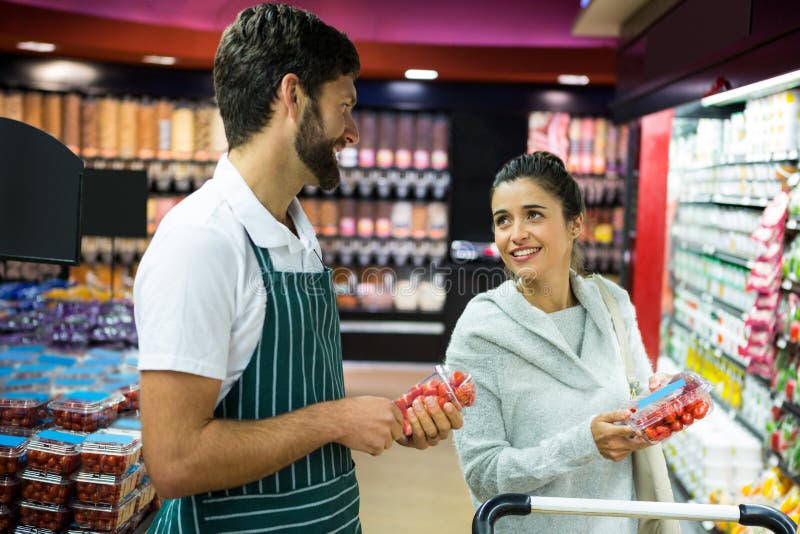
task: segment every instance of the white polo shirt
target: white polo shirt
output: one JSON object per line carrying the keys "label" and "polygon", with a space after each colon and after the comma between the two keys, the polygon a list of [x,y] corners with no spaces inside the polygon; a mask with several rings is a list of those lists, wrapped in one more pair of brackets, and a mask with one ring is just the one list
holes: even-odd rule
{"label": "white polo shirt", "polygon": [[300,238],[275,219],[259,201],[225,154],[218,163],[213,178],[173,208],[161,222],[139,265],[134,284],[134,311],[139,340],[139,369],[177,371],[223,380],[217,403],[222,400],[249,363],[261,333],[265,312],[266,294],[258,263],[247,237],[247,232],[257,246],[268,249],[275,271],[318,272],[323,270],[320,248],[312,227],[295,197],[288,210]]}

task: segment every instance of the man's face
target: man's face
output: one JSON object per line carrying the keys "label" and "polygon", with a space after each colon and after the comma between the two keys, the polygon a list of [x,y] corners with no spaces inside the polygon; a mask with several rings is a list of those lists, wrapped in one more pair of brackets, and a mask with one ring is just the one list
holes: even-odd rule
{"label": "man's face", "polygon": [[323,84],[318,99],[310,101],[303,112],[295,140],[295,149],[300,159],[314,176],[319,186],[326,191],[334,189],[340,183],[340,177],[336,153],[347,145],[358,141],[358,132],[351,115],[351,110],[355,102],[355,90],[352,77],[342,75],[339,79]]}

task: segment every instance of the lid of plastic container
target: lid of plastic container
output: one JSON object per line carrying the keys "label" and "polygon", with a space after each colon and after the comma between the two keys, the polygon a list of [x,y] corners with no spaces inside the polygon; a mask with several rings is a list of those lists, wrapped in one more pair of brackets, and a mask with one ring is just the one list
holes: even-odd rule
{"label": "lid of plastic container", "polygon": [[0,434],[0,447],[4,447],[17,448],[24,444],[28,439],[23,437],[18,436],[14,436],[5,434]]}
{"label": "lid of plastic container", "polygon": [[[52,512],[69,512],[69,507],[62,505],[58,505],[40,502],[36,502],[23,500],[18,504],[22,507],[36,510]],[[28,532],[39,532],[35,529],[34,529]],[[17,531],[20,530],[18,526]]]}
{"label": "lid of plastic container", "polygon": [[10,392],[0,395],[0,406],[7,406],[12,405],[16,407],[25,407],[39,405],[49,400],[49,395],[42,392]]}
{"label": "lid of plastic container", "polygon": [[52,484],[65,485],[71,484],[69,477],[65,477],[54,473],[45,473],[30,469],[25,469],[18,475],[22,479]]}
{"label": "lid of plastic container", "polygon": [[31,357],[30,353],[25,353],[11,352],[8,351],[4,352],[0,352],[0,361],[5,362],[27,362],[31,361]]}
{"label": "lid of plastic container", "polygon": [[113,505],[102,503],[87,503],[76,501],[72,503],[72,508],[92,511],[109,512],[116,512],[130,505],[136,496],[134,492],[130,492],[120,503]]}
{"label": "lid of plastic container", "polygon": [[642,409],[674,393],[686,385],[686,382],[683,378],[676,381],[661,388],[637,401],[637,408]]}
{"label": "lid of plastic container", "polygon": [[54,381],[54,386],[77,388],[96,386],[97,380],[93,378],[59,378]]}
{"label": "lid of plastic container", "polygon": [[10,367],[0,367],[0,378],[4,378],[13,374],[14,370]]}
{"label": "lid of plastic container", "polygon": [[41,440],[47,440],[61,442],[73,445],[80,445],[85,440],[86,436],[78,434],[63,431],[49,430],[45,430],[34,436],[34,441]]}
{"label": "lid of plastic container", "polygon": [[70,367],[77,363],[77,359],[75,357],[69,356],[50,354],[41,354],[37,359],[38,362],[44,364],[53,364],[53,365]]}
{"label": "lid of plastic container", "polygon": [[21,345],[19,346],[11,346],[7,348],[7,352],[35,353],[42,353],[46,348],[42,345]]}
{"label": "lid of plastic container", "polygon": [[119,476],[100,473],[91,473],[80,471],[72,475],[71,479],[77,482],[81,482],[105,485],[117,485],[125,481],[129,478],[136,475],[140,465],[134,465],[125,473]]}
{"label": "lid of plastic container", "polygon": [[105,444],[128,445],[136,441],[132,436],[127,435],[104,433],[95,432],[86,437],[84,444]]}
{"label": "lid of plastic container", "polygon": [[66,378],[77,376],[101,376],[105,374],[105,367],[95,365],[91,366],[81,365],[62,371],[62,376]]}
{"label": "lid of plastic container", "polygon": [[6,382],[5,385],[6,388],[24,387],[29,387],[41,385],[48,385],[50,381],[48,377],[36,377],[38,378],[20,379],[11,379]]}
{"label": "lid of plastic container", "polygon": [[95,358],[108,360],[109,361],[113,360],[118,362],[122,360],[123,353],[116,351],[108,349],[98,348],[94,348],[87,351],[87,354]]}
{"label": "lid of plastic container", "polygon": [[80,390],[67,393],[60,399],[53,401],[48,405],[50,409],[64,410],[76,412],[89,412],[99,410],[111,405],[124,401],[124,397],[120,394],[110,394],[104,391],[88,390]]}
{"label": "lid of plastic container", "polygon": [[114,424],[110,427],[114,429],[137,430],[141,430],[141,421],[136,419],[125,418],[117,420]]}
{"label": "lid of plastic container", "polygon": [[57,366],[52,364],[34,364],[22,365],[16,368],[16,374],[33,373],[47,373],[55,371],[57,368]]}

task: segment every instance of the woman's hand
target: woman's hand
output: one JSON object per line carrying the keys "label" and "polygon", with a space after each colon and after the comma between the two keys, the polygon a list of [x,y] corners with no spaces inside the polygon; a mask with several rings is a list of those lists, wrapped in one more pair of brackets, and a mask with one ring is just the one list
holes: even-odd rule
{"label": "woman's hand", "polygon": [[431,446],[436,446],[440,441],[449,437],[451,431],[463,427],[463,420],[459,411],[450,401],[441,408],[433,396],[429,396],[424,399],[418,397],[413,401],[412,406],[406,411],[406,417],[412,429],[412,436],[402,436],[396,440],[399,444],[423,450]]}
{"label": "woman's hand", "polygon": [[591,422],[591,431],[598,450],[604,458],[617,462],[622,460],[636,450],[646,448],[650,444],[625,425],[615,424],[628,418],[631,413],[627,408],[612,412],[608,412],[597,415]]}
{"label": "woman's hand", "polygon": [[652,392],[668,384],[672,379],[674,375],[665,373],[657,373],[649,377],[649,383],[648,383],[650,391]]}

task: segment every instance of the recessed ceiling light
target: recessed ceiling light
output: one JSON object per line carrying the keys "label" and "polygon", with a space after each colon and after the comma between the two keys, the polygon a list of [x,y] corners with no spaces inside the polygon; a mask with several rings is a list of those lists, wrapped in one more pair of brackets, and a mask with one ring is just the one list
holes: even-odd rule
{"label": "recessed ceiling light", "polygon": [[436,70],[424,69],[409,69],[405,71],[405,79],[422,80],[433,80],[438,78],[438,73]]}
{"label": "recessed ceiling light", "polygon": [[56,49],[56,45],[52,43],[33,41],[25,41],[23,42],[18,42],[16,46],[19,49],[24,50],[45,53],[52,52]]}
{"label": "recessed ceiling light", "polygon": [[558,83],[565,85],[585,85],[589,84],[590,80],[588,76],[584,75],[568,74],[563,74],[558,76]]}
{"label": "recessed ceiling light", "polygon": [[791,89],[800,85],[800,70],[796,70],[791,72],[719,93],[700,99],[703,107],[714,106],[720,106],[748,100]]}
{"label": "recessed ceiling light", "polygon": [[143,57],[142,61],[146,63],[162,65],[174,65],[177,61],[176,57],[170,56],[148,55]]}

